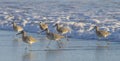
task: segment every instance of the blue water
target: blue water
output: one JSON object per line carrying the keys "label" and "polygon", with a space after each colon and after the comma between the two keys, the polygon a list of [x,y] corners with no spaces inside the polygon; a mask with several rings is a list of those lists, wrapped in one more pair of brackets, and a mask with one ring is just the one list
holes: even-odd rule
{"label": "blue water", "polygon": [[[60,1],[54,0],[5,0],[0,0],[0,49],[0,61],[119,61],[120,59],[120,42],[119,44],[120,38],[120,9],[119,4],[120,6],[120,0],[58,0]],[[40,30],[38,24],[41,21],[49,24],[49,28],[51,32],[57,33],[55,29],[52,26],[57,22],[61,24],[66,25],[70,27],[72,31],[66,35],[68,35],[71,40],[67,42],[66,39],[62,39],[63,45],[62,43],[62,48],[58,48],[58,46],[54,40],[47,49],[46,47],[48,43],[50,41],[46,39],[45,34],[46,33],[38,34],[36,33]],[[18,25],[22,26],[29,36],[30,35],[31,35],[37,39],[37,42],[32,45],[32,47],[25,50],[25,47],[28,45],[21,40],[21,36],[15,36],[16,32],[14,32],[12,26],[11,22],[12,22],[15,21]],[[98,39],[94,31],[90,29],[95,25],[96,25],[100,27],[100,29],[105,30],[111,32],[111,35],[106,38],[108,39],[102,39],[98,41]],[[110,41],[110,45],[109,43],[108,47],[106,41]],[[99,43],[100,46],[97,46],[96,43]]]}
{"label": "blue water", "polygon": [[64,44],[65,45],[61,48],[58,48],[55,42],[56,41],[52,41],[51,45],[48,47],[50,48],[46,48],[47,44],[48,44],[49,40],[48,40],[43,36],[36,36],[36,34],[32,33],[28,33],[28,35],[32,35],[33,36],[37,39],[37,43],[33,44],[31,50],[29,47],[28,50],[25,50],[26,44],[27,43],[25,43],[21,40],[20,36],[15,37],[14,35],[16,34],[15,32],[7,31],[0,31],[0,61],[118,61],[120,60],[119,56],[120,58],[120,52],[119,54],[120,48],[120,44],[117,42],[110,42],[110,44],[107,48],[106,46],[106,42],[104,41],[99,41],[100,46],[99,48],[96,44],[98,41],[94,40],[95,41],[89,40],[72,39],[71,38],[69,42],[65,42],[67,41],[64,39],[62,39],[62,40]]}
{"label": "blue water", "polygon": [[[88,40],[96,40],[98,39],[93,30],[91,30],[92,27],[96,25],[100,27],[100,29],[103,29],[108,31],[112,34],[106,38],[110,40],[111,41],[119,41],[120,39],[120,8],[119,6],[120,0],[108,0],[110,1],[104,0],[73,0],[62,0],[58,1],[54,0],[34,0],[36,1],[30,0],[19,0],[21,1],[15,0],[1,0],[0,3],[0,10],[1,8],[0,15],[0,29],[5,30],[13,31],[11,22],[14,21],[19,25],[23,26],[24,30],[28,32],[36,33],[39,31],[40,31],[38,24],[41,21],[49,24],[49,27],[50,31],[55,32],[57,33],[53,27],[52,27],[56,22],[61,24],[69,26],[71,29],[71,33],[68,33],[68,36],[72,38]],[[68,17],[70,18],[67,18]],[[43,34],[44,36],[44,33]]]}

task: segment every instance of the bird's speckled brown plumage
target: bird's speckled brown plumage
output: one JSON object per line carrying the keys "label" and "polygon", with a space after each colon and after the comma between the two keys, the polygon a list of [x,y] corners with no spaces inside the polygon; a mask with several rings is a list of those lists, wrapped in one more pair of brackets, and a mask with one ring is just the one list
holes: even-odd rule
{"label": "bird's speckled brown plumage", "polygon": [[48,24],[44,23],[41,23],[40,21],[39,26],[41,30],[44,30],[48,28]]}
{"label": "bird's speckled brown plumage", "polygon": [[11,23],[13,24],[13,27],[14,31],[19,32],[23,30],[23,28],[15,23],[16,22]]}
{"label": "bird's speckled brown plumage", "polygon": [[[64,38],[64,36],[61,36],[61,35],[50,32],[49,31],[48,29],[44,30],[46,31],[46,37],[50,40],[54,40],[58,42],[59,47],[61,47],[58,41],[60,41],[61,38]],[[49,42],[47,47],[48,47],[51,41]]]}
{"label": "bird's speckled brown plumage", "polygon": [[102,37],[106,38],[110,33],[108,31],[100,30],[99,29],[97,26],[95,26],[96,34],[98,37]]}
{"label": "bird's speckled brown plumage", "polygon": [[68,33],[70,30],[70,29],[63,27],[59,27],[61,26],[57,23],[55,24],[56,28],[56,29],[59,33],[64,34]]}
{"label": "bird's speckled brown plumage", "polygon": [[50,32],[48,31],[50,30],[46,29],[46,35],[48,39],[53,40],[60,40],[60,39],[65,37],[63,36],[61,36],[61,35]]}
{"label": "bird's speckled brown plumage", "polygon": [[35,38],[31,36],[27,36],[26,32],[25,31],[21,31],[21,32],[17,34],[22,34],[22,38],[23,42],[24,42],[30,45],[36,42],[36,39]]}

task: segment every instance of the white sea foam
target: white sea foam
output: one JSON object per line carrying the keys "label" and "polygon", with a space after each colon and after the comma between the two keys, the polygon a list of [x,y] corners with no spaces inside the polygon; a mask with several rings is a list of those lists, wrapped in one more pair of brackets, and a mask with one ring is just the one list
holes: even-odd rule
{"label": "white sea foam", "polygon": [[10,3],[1,2],[0,9],[1,9],[0,14],[0,29],[12,30],[12,27],[11,22],[14,21],[19,25],[23,26],[24,27],[26,31],[31,32],[35,32],[39,31],[39,27],[38,24],[40,21],[43,22],[47,23],[49,25],[49,29],[54,31],[53,27],[52,27],[55,23],[59,23],[63,25],[64,26],[68,26],[68,27],[71,31],[72,32],[67,35],[73,38],[90,39],[97,39],[97,37],[95,34],[94,29],[93,31],[94,26],[99,26],[100,28],[100,29],[109,31],[112,34],[107,38],[109,39],[116,40],[114,41],[119,41],[118,35],[119,37],[120,35],[120,10],[119,5],[115,4],[114,3],[112,0],[110,2],[108,1],[101,1],[95,0],[91,2],[91,0],[85,0],[87,1],[80,0],[82,1],[76,0],[74,1],[53,1],[49,2],[43,1],[36,2],[30,1],[26,3],[27,2],[12,2],[12,4]]}

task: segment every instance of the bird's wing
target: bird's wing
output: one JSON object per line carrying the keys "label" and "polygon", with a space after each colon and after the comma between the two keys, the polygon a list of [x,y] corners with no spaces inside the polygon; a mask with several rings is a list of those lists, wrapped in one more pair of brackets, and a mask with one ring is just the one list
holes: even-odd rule
{"label": "bird's wing", "polygon": [[108,31],[100,30],[100,33],[103,34],[110,34]]}
{"label": "bird's wing", "polygon": [[47,24],[40,24],[41,28],[45,29],[48,28]]}
{"label": "bird's wing", "polygon": [[62,38],[65,37],[58,34],[53,34],[54,36],[54,38]]}
{"label": "bird's wing", "polygon": [[60,29],[61,32],[68,32],[70,30],[68,28],[62,27]]}
{"label": "bird's wing", "polygon": [[19,30],[22,31],[24,29],[22,27],[17,25],[16,27],[18,31]]}
{"label": "bird's wing", "polygon": [[36,39],[31,36],[28,36],[28,40],[34,42],[36,42]]}

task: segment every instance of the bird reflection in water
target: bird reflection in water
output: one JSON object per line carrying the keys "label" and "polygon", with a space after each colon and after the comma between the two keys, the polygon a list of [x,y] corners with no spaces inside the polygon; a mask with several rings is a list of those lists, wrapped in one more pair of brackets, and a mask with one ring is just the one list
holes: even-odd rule
{"label": "bird reflection in water", "polygon": [[[48,50],[50,51],[46,51],[46,61],[58,61],[60,57],[58,56],[62,56],[60,55],[64,52],[63,51],[55,50]],[[53,58],[54,56],[54,60]]]}
{"label": "bird reflection in water", "polygon": [[23,52],[22,61],[33,61],[34,56],[32,52],[31,51],[27,52],[26,53],[26,50],[24,54]]}
{"label": "bird reflection in water", "polygon": [[102,58],[103,60],[107,58],[106,57],[108,53],[109,50],[107,50],[109,49],[104,46],[102,47],[97,46],[95,50],[95,60],[97,61],[101,61]]}

